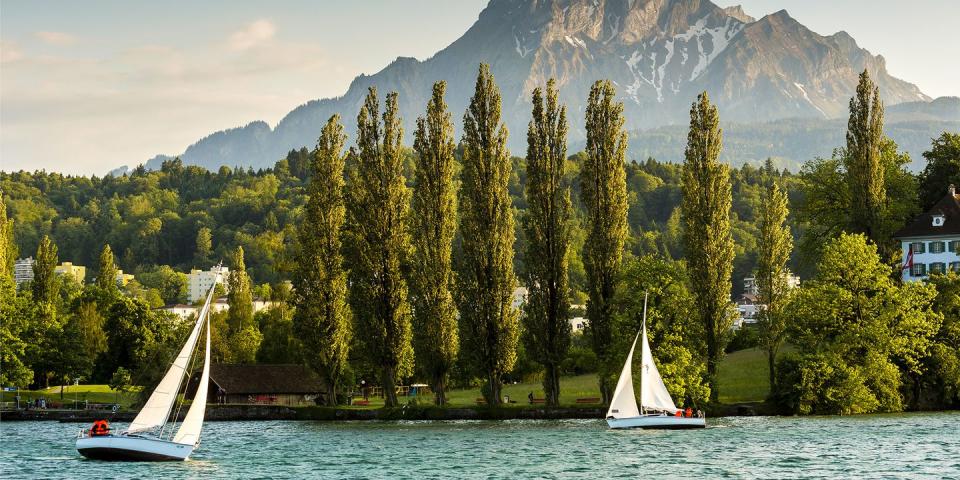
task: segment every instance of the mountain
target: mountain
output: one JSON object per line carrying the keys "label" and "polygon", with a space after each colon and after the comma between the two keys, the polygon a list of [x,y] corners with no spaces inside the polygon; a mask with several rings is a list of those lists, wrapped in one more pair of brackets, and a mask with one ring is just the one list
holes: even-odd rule
{"label": "mountain", "polygon": [[[350,135],[355,129],[354,120],[369,86],[376,86],[381,95],[397,90],[408,141],[417,115],[423,112],[434,81],[447,80],[447,101],[458,122],[472,94],[479,62],[488,62],[502,91],[504,119],[511,133],[510,146],[515,154],[522,154],[530,112],[530,91],[556,77],[570,120],[570,140],[574,143],[584,138],[582,118],[590,85],[599,78],[615,81],[624,104],[628,130],[639,130],[686,123],[690,104],[700,92],[707,91],[720,110],[722,121],[747,124],[793,118],[825,120],[844,117],[860,71],[867,69],[880,88],[885,105],[931,101],[916,86],[888,74],[883,57],[863,49],[844,31],[826,37],[810,30],[782,11],[755,20],[738,7],[721,8],[707,0],[491,0],[474,24],[457,40],[425,61],[400,56],[377,74],[357,76],[342,97],[311,101],[292,110],[272,129],[264,121],[215,133],[193,144],[181,156],[184,162],[214,169],[221,165],[269,166],[291,149],[313,145],[323,123],[334,113],[340,114]],[[157,168],[160,163],[152,161],[146,167]]]}

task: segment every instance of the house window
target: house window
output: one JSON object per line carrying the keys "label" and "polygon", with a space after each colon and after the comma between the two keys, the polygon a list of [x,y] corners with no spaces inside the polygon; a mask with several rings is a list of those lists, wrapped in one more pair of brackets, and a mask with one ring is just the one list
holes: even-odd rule
{"label": "house window", "polygon": [[935,253],[935,254],[944,252],[944,248],[945,246],[943,241],[933,241],[935,242],[930,242],[930,253]]}
{"label": "house window", "polygon": [[950,241],[948,245],[949,246],[949,250],[951,253],[960,254],[960,241]]}
{"label": "house window", "polygon": [[960,262],[951,262],[949,266],[951,271],[956,273],[960,272]]}
{"label": "house window", "polygon": [[914,263],[911,269],[911,275],[915,277],[920,277],[926,275],[926,265],[921,263]]}
{"label": "house window", "polygon": [[930,274],[941,274],[945,273],[945,263],[941,262],[930,263]]}
{"label": "house window", "polygon": [[925,246],[925,242],[913,242],[911,245],[911,249],[913,253],[917,254],[921,254],[926,252]]}

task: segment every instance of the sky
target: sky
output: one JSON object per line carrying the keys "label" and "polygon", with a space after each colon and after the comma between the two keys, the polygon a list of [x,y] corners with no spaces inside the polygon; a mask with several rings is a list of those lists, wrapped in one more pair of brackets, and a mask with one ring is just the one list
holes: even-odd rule
{"label": "sky", "polygon": [[[140,164],[157,154],[177,154],[207,134],[262,119],[273,126],[289,111],[308,100],[342,95],[355,75],[376,73],[399,55],[426,59],[459,37],[476,19],[487,0],[368,0],[355,2],[294,0],[269,2],[213,0],[203,1],[132,2],[119,0],[65,1],[0,1],[0,170],[48,170],[70,174],[101,175],[118,166]],[[873,54],[884,54],[890,74],[914,83],[930,96],[960,95],[960,62],[951,59],[960,49],[955,23],[960,16],[960,0],[748,0],[714,1],[721,6],[742,4],[746,12],[756,18],[783,9],[814,31],[826,35],[844,29]]]}

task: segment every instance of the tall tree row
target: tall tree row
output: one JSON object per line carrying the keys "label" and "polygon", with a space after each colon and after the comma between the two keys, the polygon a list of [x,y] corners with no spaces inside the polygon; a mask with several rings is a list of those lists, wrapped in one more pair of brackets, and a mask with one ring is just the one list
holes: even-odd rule
{"label": "tall tree row", "polygon": [[349,349],[353,336],[352,317],[347,300],[347,278],[342,252],[342,230],[345,222],[344,183],[343,173],[345,164],[344,146],[346,139],[339,117],[335,114],[325,124],[311,157],[309,168],[308,198],[298,233],[297,261],[293,274],[295,312],[294,317],[295,330],[304,347],[304,353],[307,363],[322,376],[327,388],[326,404],[332,406],[336,405],[337,390],[348,364]]}
{"label": "tall tree row", "polygon": [[724,350],[725,335],[734,320],[730,301],[731,277],[734,255],[734,246],[730,229],[730,213],[732,197],[729,168],[718,160],[722,144],[722,133],[719,127],[719,115],[716,107],[710,103],[708,96],[704,91],[692,105],[690,113],[690,126],[683,168],[681,212],[682,218],[682,238],[696,310],[704,327],[708,378],[711,389],[711,400],[717,400],[719,391],[717,378],[718,366]]}
{"label": "tall tree row", "polygon": [[349,172],[348,230],[349,236],[351,300],[358,331],[364,332],[360,339],[369,360],[381,369],[381,379],[387,406],[397,406],[395,387],[397,379],[411,373],[413,365],[412,333],[406,281],[402,269],[409,255],[410,243],[408,226],[409,194],[403,173],[402,131],[396,92],[388,93],[381,121],[376,88],[371,87],[358,116],[356,148],[350,150],[356,166]]}
{"label": "tall tree row", "polygon": [[502,378],[515,364],[519,331],[518,314],[511,304],[511,296],[516,284],[513,265],[514,221],[508,188],[511,171],[511,163],[506,145],[508,134],[501,117],[501,96],[488,65],[482,64],[479,70],[475,91],[464,117],[462,183],[460,200],[462,248],[461,266],[458,278],[458,294],[460,306],[460,328],[463,353],[471,371],[486,381],[482,391],[489,405],[500,405]]}
{"label": "tall tree row", "polygon": [[786,193],[772,179],[762,198],[759,225],[758,254],[755,278],[759,294],[758,303],[766,307],[759,312],[759,321],[761,345],[766,349],[768,358],[770,387],[773,388],[776,376],[775,371],[776,356],[784,340],[787,322],[783,310],[788,289],[788,277],[790,273],[786,265],[792,251],[793,239],[787,222],[788,210],[788,201]]}
{"label": "tall tree row", "polygon": [[31,381],[31,372],[25,363],[27,346],[22,334],[25,328],[25,319],[20,306],[20,298],[16,290],[13,267],[17,253],[13,238],[13,220],[7,217],[6,205],[1,191],[0,194],[0,366],[0,385],[25,385]]}
{"label": "tall tree row", "polygon": [[627,195],[625,161],[627,138],[624,128],[623,104],[614,100],[616,91],[608,79],[594,83],[590,92],[586,114],[586,160],[582,166],[580,174],[581,200],[585,210],[587,235],[582,252],[584,266],[588,277],[588,289],[587,316],[590,320],[589,328],[593,349],[600,360],[599,384],[604,403],[609,403],[616,380],[615,375],[619,368],[611,364],[609,348],[613,341],[612,326],[614,319],[614,297],[622,265],[622,255],[627,233]]}
{"label": "tall tree row", "polygon": [[523,229],[527,242],[524,277],[529,292],[524,311],[526,349],[543,368],[543,384],[547,405],[559,406],[560,384],[560,365],[566,357],[570,343],[571,327],[568,320],[569,298],[567,256],[571,233],[571,212],[570,189],[565,179],[567,122],[566,108],[558,103],[558,94],[554,79],[549,79],[545,96],[541,88],[536,88],[532,95],[533,111],[527,134],[526,181],[525,192],[528,208],[523,220]]}
{"label": "tall tree row", "polygon": [[411,292],[414,314],[414,340],[418,365],[429,376],[437,405],[447,403],[445,394],[449,373],[459,353],[459,338],[457,328],[457,312],[451,291],[453,279],[451,263],[451,249],[456,230],[457,212],[457,186],[454,179],[455,167],[453,122],[444,99],[446,82],[434,83],[432,97],[427,106],[426,116],[418,118],[414,144],[415,155],[415,180],[412,202],[414,214],[411,219],[413,250],[411,274]]}

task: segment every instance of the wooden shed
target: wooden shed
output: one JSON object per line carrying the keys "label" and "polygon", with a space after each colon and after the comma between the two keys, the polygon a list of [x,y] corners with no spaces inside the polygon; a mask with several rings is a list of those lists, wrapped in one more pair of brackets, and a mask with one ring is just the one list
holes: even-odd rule
{"label": "wooden shed", "polygon": [[[317,374],[303,365],[286,364],[266,365],[212,364],[208,392],[208,403],[288,405],[313,405],[317,396],[325,393],[325,387]],[[194,374],[187,389],[187,395],[190,399],[195,395],[199,374]]]}

